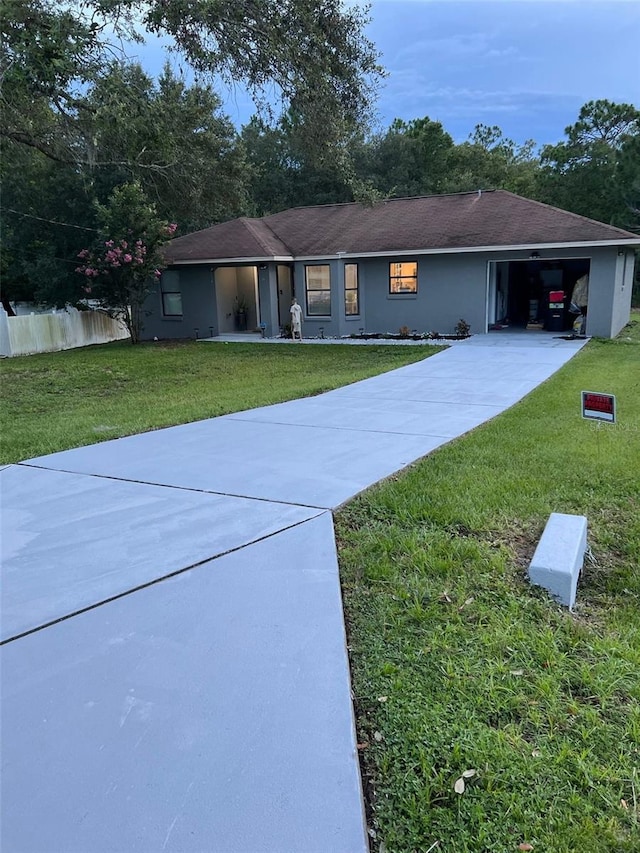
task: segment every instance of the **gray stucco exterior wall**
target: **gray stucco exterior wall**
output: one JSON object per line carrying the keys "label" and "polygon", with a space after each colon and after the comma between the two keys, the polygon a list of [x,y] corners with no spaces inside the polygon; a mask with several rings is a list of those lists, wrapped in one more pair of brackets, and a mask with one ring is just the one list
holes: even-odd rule
{"label": "gray stucco exterior wall", "polygon": [[611,337],[616,336],[629,320],[636,256],[634,250],[626,250],[622,255],[618,255],[616,259],[616,272],[612,304]]}
{"label": "gray stucco exterior wall", "polygon": [[[476,333],[486,331],[486,262],[471,254],[467,255],[428,255],[400,258],[404,261],[418,261],[418,294],[389,294],[389,265],[396,257],[335,260],[329,262],[320,260],[308,263],[329,263],[331,270],[331,317],[308,316],[305,295],[305,263],[298,262],[295,267],[296,293],[304,311],[304,333],[308,336],[317,336],[322,327],[326,336],[341,336],[359,332],[361,328],[368,332],[397,332],[402,325],[420,332],[439,331],[445,333],[452,332],[458,320],[464,317]],[[360,314],[347,317],[344,306],[344,263],[358,263]]]}
{"label": "gray stucco exterior wall", "polygon": [[[359,332],[361,328],[368,332],[397,332],[402,325],[423,332],[433,331],[450,332],[462,315],[461,311],[464,304],[465,318],[476,332],[484,331],[485,319],[486,265],[473,255],[433,255],[429,256],[402,257],[403,261],[418,261],[418,294],[389,294],[389,263],[396,258],[355,258],[311,261],[307,263],[297,262],[295,266],[296,294],[304,312],[304,335],[317,336],[322,328],[326,336],[341,336]],[[331,267],[331,316],[311,317],[307,311],[305,288],[305,266],[324,263]],[[346,316],[344,302],[344,263],[357,263],[359,284],[359,315]]]}
{"label": "gray stucco exterior wall", "polygon": [[182,317],[164,317],[162,308],[161,284],[156,285],[144,304],[144,313],[142,338],[148,340],[156,337],[160,339],[190,338],[195,339],[197,330],[200,338],[218,334],[217,315],[212,270],[210,266],[190,266],[179,268],[172,268],[163,273],[163,280],[169,272],[182,298]]}
{"label": "gray stucco exterior wall", "polygon": [[[526,250],[477,252],[376,258],[322,260],[296,263],[297,296],[304,310],[305,335],[316,336],[322,326],[325,336],[348,335],[362,328],[367,332],[397,332],[402,325],[420,333],[436,331],[445,334],[453,333],[458,320],[463,319],[470,325],[472,333],[481,334],[487,332],[488,262],[530,261],[531,250]],[[619,256],[616,246],[540,250],[540,261],[552,260],[583,259],[590,261],[590,290],[587,334],[613,338],[628,320],[633,276],[633,250],[628,250]],[[308,317],[305,295],[305,265],[330,263],[332,289],[330,317]],[[415,260],[418,264],[418,294],[389,294],[389,263],[395,260]],[[352,318],[346,317],[344,309],[344,263],[358,263],[360,291],[360,315]]]}
{"label": "gray stucco exterior wall", "polygon": [[485,303],[486,295],[486,263],[476,255],[434,255],[418,256],[406,260],[416,260],[418,264],[418,279],[417,294],[389,294],[389,263],[391,259],[374,259],[362,264],[363,285],[367,292],[366,327],[368,331],[397,332],[402,325],[420,333],[436,331],[443,333],[452,333],[457,322],[463,318],[469,323],[473,332],[480,333],[485,331],[486,315]]}
{"label": "gray stucco exterior wall", "polygon": [[614,246],[593,250],[591,254],[591,267],[589,285],[589,300],[586,331],[588,335],[610,338],[615,336],[628,321],[629,317],[634,266],[634,251],[622,249],[620,255]]}
{"label": "gray stucco exterior wall", "polygon": [[[524,249],[509,251],[466,252],[371,258],[320,258],[294,264],[295,295],[303,309],[303,333],[305,337],[346,336],[363,330],[370,333],[397,332],[403,325],[420,333],[437,332],[450,335],[461,318],[468,322],[474,335],[487,332],[488,315],[489,262],[528,261],[532,252]],[[590,261],[590,276],[587,335],[614,337],[628,321],[634,268],[634,251],[613,246],[539,250],[540,261],[582,259]],[[182,293],[183,317],[163,317],[160,287],[156,287],[144,306],[149,313],[144,322],[143,338],[186,338],[205,337],[219,334],[213,269],[211,265],[172,267],[167,271]],[[266,324],[266,336],[277,336],[279,329],[277,264],[258,264],[258,291],[261,321]],[[328,264],[331,277],[331,313],[327,316],[308,315],[305,266]],[[389,289],[389,263],[396,260],[418,261],[418,289],[416,294],[390,294]],[[346,316],[344,293],[344,263],[358,263],[359,315]]]}

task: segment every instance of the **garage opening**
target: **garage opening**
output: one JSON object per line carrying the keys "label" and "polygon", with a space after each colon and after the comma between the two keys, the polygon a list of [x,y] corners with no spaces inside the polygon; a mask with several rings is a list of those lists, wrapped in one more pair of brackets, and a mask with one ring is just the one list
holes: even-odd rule
{"label": "garage opening", "polygon": [[[583,309],[586,321],[588,281],[590,266],[590,258],[568,259],[531,259],[524,261],[495,261],[489,263],[488,330],[507,328],[555,331],[560,332],[572,329],[578,315],[576,307]],[[572,299],[575,294],[579,304],[573,308]]]}

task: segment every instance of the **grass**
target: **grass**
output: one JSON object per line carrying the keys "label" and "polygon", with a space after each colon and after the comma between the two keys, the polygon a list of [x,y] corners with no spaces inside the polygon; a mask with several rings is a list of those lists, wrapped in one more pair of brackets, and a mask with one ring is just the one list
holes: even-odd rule
{"label": "grass", "polygon": [[[337,528],[361,758],[374,851],[460,853],[530,849],[552,853],[629,853],[640,850],[640,315],[614,341],[594,341],[557,375],[501,417],[431,455],[404,473],[360,496],[338,515]],[[551,511],[586,514],[592,554],[579,583],[577,612],[569,613],[526,581],[526,567]],[[579,393],[584,389],[617,394],[619,424],[598,426],[579,417]],[[453,787],[465,770],[475,770],[461,795]]]}
{"label": "grass", "polygon": [[0,427],[1,433],[0,462],[7,463],[112,438],[315,394],[425,358],[440,350],[436,347],[344,346],[277,346],[270,344],[211,344],[191,342],[154,343],[132,346],[127,342],[0,360]]}
{"label": "grass", "polygon": [[[631,853],[640,847],[640,316],[614,341],[594,341],[556,376],[507,413],[355,500],[340,513],[337,524],[361,757],[376,853],[510,851],[525,843],[545,853]],[[185,344],[113,345],[2,361],[2,461],[8,462],[118,436],[313,394],[417,360],[437,350],[406,347],[289,347]],[[526,566],[550,511],[578,512],[588,515],[593,556],[581,578],[578,610],[570,615],[525,581]],[[584,389],[614,392],[618,397],[618,425],[600,427],[579,419],[579,392]],[[453,787],[465,770],[475,770],[461,795]]]}

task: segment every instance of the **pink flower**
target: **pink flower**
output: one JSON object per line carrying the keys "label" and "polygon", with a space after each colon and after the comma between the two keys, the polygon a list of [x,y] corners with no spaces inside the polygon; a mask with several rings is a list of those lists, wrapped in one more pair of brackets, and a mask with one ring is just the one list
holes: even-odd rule
{"label": "pink flower", "polygon": [[174,234],[177,229],[177,224],[175,223],[172,223],[168,224],[166,229],[169,234]]}
{"label": "pink flower", "polygon": [[153,273],[155,277],[158,278],[161,276],[161,271],[157,269]]}
{"label": "pink flower", "polygon": [[87,249],[83,249],[78,253],[77,257],[83,259],[87,258],[89,256],[89,252]]}
{"label": "pink flower", "polygon": [[114,241],[112,240],[110,240],[105,242],[105,246],[109,248],[114,246]]}
{"label": "pink flower", "polygon": [[125,263],[131,263],[132,259],[132,255],[127,253],[128,254],[125,254],[123,259]]}

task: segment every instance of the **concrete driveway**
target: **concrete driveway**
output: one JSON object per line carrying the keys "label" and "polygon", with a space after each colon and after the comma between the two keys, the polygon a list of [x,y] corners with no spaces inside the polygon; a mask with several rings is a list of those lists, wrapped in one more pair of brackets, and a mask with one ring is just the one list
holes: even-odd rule
{"label": "concrete driveway", "polygon": [[0,471],[2,506],[2,849],[26,851],[178,851],[218,853],[359,853],[368,850],[358,767],[342,609],[331,511],[367,487],[507,409],[566,363],[585,343],[544,336],[501,333],[473,338],[426,360],[319,396],[152,432],[30,460]]}

